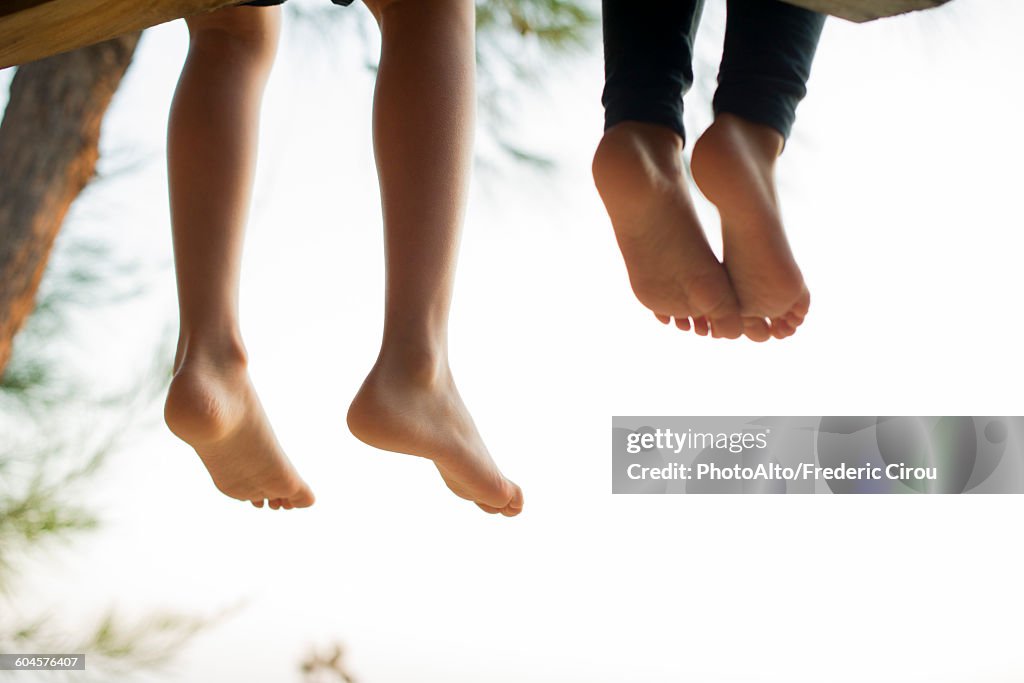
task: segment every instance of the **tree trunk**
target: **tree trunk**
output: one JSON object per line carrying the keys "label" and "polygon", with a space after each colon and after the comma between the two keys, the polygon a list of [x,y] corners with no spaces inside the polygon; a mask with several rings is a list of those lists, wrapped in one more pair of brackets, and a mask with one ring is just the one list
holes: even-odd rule
{"label": "tree trunk", "polygon": [[12,340],[33,309],[36,293],[56,237],[70,206],[94,175],[102,120],[136,49],[140,33],[132,33],[107,42],[26,65],[18,69],[11,84],[9,101],[0,128],[0,377],[10,359]]}

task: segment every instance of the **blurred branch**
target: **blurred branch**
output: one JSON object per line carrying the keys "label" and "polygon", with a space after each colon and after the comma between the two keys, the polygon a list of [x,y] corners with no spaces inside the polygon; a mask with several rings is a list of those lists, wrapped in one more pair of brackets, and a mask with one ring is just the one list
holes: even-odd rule
{"label": "blurred branch", "polygon": [[106,242],[69,232],[58,244],[40,289],[39,304],[19,335],[15,351],[0,384],[0,550],[0,599],[7,603],[0,613],[0,652],[80,652],[88,654],[90,672],[85,679],[76,671],[75,680],[104,680],[164,665],[176,654],[180,646],[214,619],[160,611],[132,619],[117,616],[111,609],[92,626],[74,628],[60,622],[59,615],[19,615],[17,608],[24,604],[15,587],[23,578],[24,564],[55,542],[66,542],[100,526],[100,518],[84,500],[110,458],[138,429],[170,377],[167,345],[158,349],[149,368],[123,388],[97,387],[86,378],[93,359],[72,345],[54,344],[55,340],[76,338],[72,319],[86,312],[94,320],[106,306],[119,304],[141,294],[140,269],[116,260]]}
{"label": "blurred branch", "polygon": [[[591,43],[599,18],[593,3],[582,0],[477,0],[477,83],[482,129],[506,157],[544,171],[552,167],[551,161],[539,153],[528,151],[509,133],[518,105],[516,95],[524,87],[538,87],[556,59],[563,59],[583,50]],[[377,44],[376,25],[366,12],[339,12],[336,7],[291,3],[289,9],[293,30],[301,32],[306,39],[299,42],[305,50],[317,45],[331,47],[330,58],[336,58],[335,45],[356,42],[362,51],[362,58],[368,69],[375,70],[378,62],[372,48]],[[344,37],[339,32],[351,29]]]}
{"label": "blurred branch", "polygon": [[300,668],[305,683],[356,683],[356,680],[348,669],[345,659],[345,651],[341,643],[335,643],[323,654],[314,649],[306,657],[301,663]]}

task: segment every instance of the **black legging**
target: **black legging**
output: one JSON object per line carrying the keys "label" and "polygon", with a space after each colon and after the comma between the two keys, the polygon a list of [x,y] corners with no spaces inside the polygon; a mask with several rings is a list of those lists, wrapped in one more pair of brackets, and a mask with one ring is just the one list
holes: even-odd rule
{"label": "black legging", "polygon": [[[603,0],[603,22],[606,81],[603,96],[606,129],[623,121],[640,121],[668,126],[685,139],[682,96],[693,83],[692,61],[694,41],[704,0]],[[794,123],[796,106],[806,94],[806,84],[825,16],[775,0],[728,0],[725,42],[713,107],[715,113],[726,112],[775,128],[787,139]]]}

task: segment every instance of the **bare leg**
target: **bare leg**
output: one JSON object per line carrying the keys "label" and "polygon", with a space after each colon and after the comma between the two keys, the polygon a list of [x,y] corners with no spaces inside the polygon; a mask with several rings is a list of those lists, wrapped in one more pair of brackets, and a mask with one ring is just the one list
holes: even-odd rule
{"label": "bare leg", "polygon": [[379,357],[349,409],[348,424],[354,435],[375,448],[431,458],[450,490],[491,513],[518,514],[524,505],[521,489],[503,476],[490,457],[456,388],[448,365],[447,325],[471,161],[474,118],[474,5],[472,0],[366,0],[382,30],[382,50],[374,107],[374,141],[383,207],[387,276],[384,333]]}
{"label": "bare leg", "polygon": [[273,509],[311,506],[314,497],[280,448],[246,371],[246,357],[238,322],[238,285],[242,248],[255,164],[260,102],[276,49],[281,11],[269,8],[235,7],[189,18],[190,48],[172,105],[168,136],[169,184],[180,314],[180,331],[172,381],[165,408],[165,420],[174,433],[195,448],[217,486],[224,494],[262,507],[266,499]]}

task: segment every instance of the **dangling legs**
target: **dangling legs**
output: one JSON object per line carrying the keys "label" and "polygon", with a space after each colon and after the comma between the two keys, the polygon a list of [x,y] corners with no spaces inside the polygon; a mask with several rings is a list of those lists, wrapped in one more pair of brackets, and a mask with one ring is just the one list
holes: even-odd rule
{"label": "dangling legs", "polygon": [[348,411],[348,426],[359,439],[378,448],[432,459],[448,487],[459,496],[473,501],[485,511],[513,516],[521,511],[524,499],[518,486],[505,479],[492,460],[456,388],[448,363],[447,327],[460,232],[463,219],[472,154],[475,61],[473,0],[366,0],[382,30],[382,49],[374,106],[374,144],[382,198],[387,276],[384,331],[380,355]]}
{"label": "dangling legs", "polygon": [[680,329],[694,328],[699,334],[735,338],[743,331],[737,303],[727,273],[709,246],[692,204],[682,160],[683,141],[682,98],[693,82],[692,66],[693,45],[703,0],[675,0],[663,3],[604,0],[603,7],[606,83],[602,100],[606,109],[605,134],[595,154],[593,169],[595,182],[609,214],[635,296],[665,324],[673,318]]}
{"label": "dangling legs", "polygon": [[218,488],[227,495],[262,507],[266,499],[274,509],[311,506],[313,494],[294,469],[278,443],[246,372],[246,357],[238,322],[238,285],[243,239],[255,164],[259,110],[263,89],[273,61],[279,28],[279,9],[233,7],[189,18],[190,46],[171,110],[168,138],[169,183],[180,314],[180,332],[172,382],[165,408],[165,419],[173,432],[195,448]]}
{"label": "dangling legs", "polygon": [[694,178],[701,191],[719,210],[722,222],[725,265],[738,297],[746,336],[759,341],[790,336],[803,321],[811,299],[786,239],[775,184],[775,165],[794,121],[796,106],[806,93],[806,84],[825,16],[775,0],[729,0],[725,46],[714,103],[715,121],[695,145],[691,161]]}

